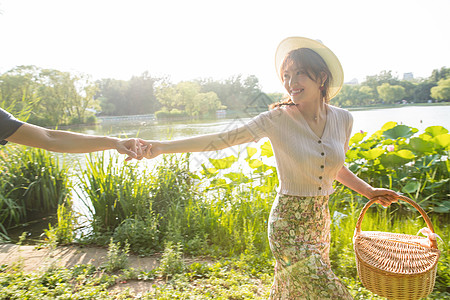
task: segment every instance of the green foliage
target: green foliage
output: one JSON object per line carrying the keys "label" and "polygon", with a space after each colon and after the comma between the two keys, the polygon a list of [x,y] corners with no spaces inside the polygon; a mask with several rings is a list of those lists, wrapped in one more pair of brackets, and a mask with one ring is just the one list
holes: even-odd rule
{"label": "green foliage", "polygon": [[160,236],[158,219],[154,216],[152,210],[145,219],[133,218],[126,218],[114,231],[113,237],[115,241],[124,244],[125,242],[129,243],[134,252],[142,254],[149,254],[160,248]]}
{"label": "green foliage", "polygon": [[76,234],[77,217],[72,207],[72,202],[69,200],[64,203],[58,205],[57,214],[57,221],[56,228],[49,224],[49,230],[44,230],[44,232],[47,237],[49,243],[54,246],[59,245],[69,244],[73,242],[75,238]]}
{"label": "green foliage", "polygon": [[181,82],[175,85],[165,82],[158,87],[156,91],[156,96],[158,100],[169,113],[163,111],[159,111],[155,114],[158,119],[169,118],[176,118],[185,117],[184,113],[192,117],[211,116],[215,116],[216,110],[225,108],[222,104],[216,93],[210,91],[205,93],[201,92],[201,87],[199,83],[195,82]]}
{"label": "green foliage", "polygon": [[103,79],[96,82],[99,88],[95,98],[99,99],[103,116],[104,115],[132,115],[153,113],[159,109],[160,105],[156,99],[154,91],[155,89],[155,85],[159,80],[158,78],[154,78],[149,75],[148,72],[144,72],[141,76],[134,76],[128,81],[112,79]]}
{"label": "green foliage", "polygon": [[432,126],[427,128],[424,133],[417,135],[418,130],[404,125],[398,125],[394,122],[387,122],[382,129],[366,139],[365,134],[359,133],[355,134],[350,141],[351,147],[347,154],[347,161],[350,169],[360,177],[374,186],[388,188],[403,192],[421,204],[423,208],[439,213],[450,213],[450,205],[448,201],[449,189],[449,176],[448,153],[450,145],[450,136],[447,129],[440,126]]}
{"label": "green foliage", "polygon": [[[235,111],[242,111],[257,103],[258,97],[262,93],[258,78],[256,76],[252,75],[245,77],[241,75],[237,75],[220,81],[215,81],[211,79],[200,80],[196,81],[201,85],[201,92],[206,93],[211,92],[215,93],[220,101],[227,109]],[[255,106],[267,108],[267,103],[262,103]]]}
{"label": "green foliage", "polygon": [[130,246],[126,241],[122,249],[120,243],[114,243],[112,237],[108,246],[107,259],[103,266],[104,269],[109,273],[124,269],[128,266],[128,259]]}
{"label": "green foliage", "polygon": [[66,200],[70,200],[70,184],[67,167],[54,155],[44,150],[19,146],[3,148],[0,154],[0,168],[2,172],[0,179],[0,223],[4,229],[14,225],[33,220],[40,216],[51,214],[56,212],[57,206]]}
{"label": "green foliage", "polygon": [[56,70],[39,68],[34,66],[20,66],[0,75],[1,105],[12,113],[21,112],[18,117],[24,114],[29,117],[29,122],[39,125],[61,125],[83,123],[93,114],[86,109],[94,109],[98,108],[98,102],[93,97],[96,92],[96,87],[86,75],[74,75],[67,72],[63,72]]}
{"label": "green foliage", "polygon": [[[409,80],[400,80],[389,71],[383,71],[376,75],[367,76],[365,81],[360,84],[344,84],[339,94],[331,100],[332,104],[338,106],[349,107],[381,105],[383,100],[385,104],[390,105],[396,101],[405,100],[409,102],[420,103],[428,102],[431,98],[443,101],[448,101],[449,99],[446,86],[448,86],[447,82],[450,72],[449,68],[443,67],[439,70],[433,70],[432,75],[428,78],[423,79],[421,78]],[[435,90],[432,97],[431,90]],[[438,82],[441,82],[440,86],[438,88]]]}
{"label": "green foliage", "polygon": [[86,207],[90,210],[93,220],[92,225],[95,233],[113,232],[125,219],[135,217],[144,221],[152,211],[149,193],[150,189],[147,181],[147,176],[145,171],[139,169],[136,163],[125,163],[120,161],[120,156],[114,153],[111,157],[107,157],[107,151],[102,153],[92,154],[87,159],[87,165],[80,173],[79,177],[81,192],[80,199],[84,199]]}
{"label": "green foliage", "polygon": [[431,96],[433,99],[442,100],[450,100],[450,78],[446,79],[443,79],[439,80],[438,85],[435,87],[431,88]]}
{"label": "green foliage", "polygon": [[187,112],[178,110],[179,109],[172,109],[171,111],[163,110],[162,110],[155,112],[155,116],[157,120],[168,120],[166,119],[173,120],[184,119],[189,118],[189,116]]}
{"label": "green foliage", "polygon": [[397,101],[401,101],[405,96],[406,95],[405,90],[402,86],[396,85],[391,85],[388,83],[383,83],[382,85],[377,87],[377,90],[380,97],[385,103],[393,103]]}
{"label": "green foliage", "polygon": [[170,241],[166,243],[164,251],[160,262],[159,271],[161,276],[167,278],[172,277],[177,274],[183,273],[186,267],[184,261],[182,257],[182,248],[181,244],[174,244]]}

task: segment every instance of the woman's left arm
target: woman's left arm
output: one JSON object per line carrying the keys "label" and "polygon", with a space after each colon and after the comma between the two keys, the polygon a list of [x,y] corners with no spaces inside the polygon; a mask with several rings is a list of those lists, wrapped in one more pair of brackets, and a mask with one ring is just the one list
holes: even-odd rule
{"label": "woman's left arm", "polygon": [[398,200],[398,194],[391,190],[382,188],[374,188],[364,181],[358,177],[345,166],[343,166],[338,173],[336,179],[338,181],[344,185],[362,195],[371,200],[373,199],[377,199],[377,202],[385,207]]}

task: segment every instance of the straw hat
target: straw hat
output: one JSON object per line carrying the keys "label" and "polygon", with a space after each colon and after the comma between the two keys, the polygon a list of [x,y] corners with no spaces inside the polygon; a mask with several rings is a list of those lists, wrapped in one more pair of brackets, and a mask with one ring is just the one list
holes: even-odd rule
{"label": "straw hat", "polygon": [[322,57],[326,63],[331,73],[333,78],[330,83],[329,92],[329,99],[331,99],[337,95],[343,85],[344,78],[343,69],[336,55],[328,48],[319,41],[307,38],[301,37],[290,37],[283,40],[279,45],[276,51],[275,60],[275,65],[279,79],[282,80],[280,73],[280,68],[283,61],[288,53],[293,50],[301,48],[308,48],[314,51]]}

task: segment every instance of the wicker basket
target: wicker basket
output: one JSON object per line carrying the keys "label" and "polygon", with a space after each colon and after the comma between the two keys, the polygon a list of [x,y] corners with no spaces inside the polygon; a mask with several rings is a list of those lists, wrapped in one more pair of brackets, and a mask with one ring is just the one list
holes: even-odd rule
{"label": "wicker basket", "polygon": [[[427,296],[433,289],[435,282],[437,263],[441,252],[437,248],[437,243],[434,239],[430,249],[417,243],[421,238],[428,242],[428,238],[424,238],[412,235],[370,231],[361,231],[361,224],[365,214],[368,209],[376,200],[371,200],[363,208],[357,221],[354,238],[354,246],[358,275],[364,286],[369,290],[383,297],[390,299],[419,299]],[[423,209],[416,203],[412,200],[400,195],[400,199],[409,203],[417,209],[424,219],[429,229],[434,233],[434,231],[431,221]]]}

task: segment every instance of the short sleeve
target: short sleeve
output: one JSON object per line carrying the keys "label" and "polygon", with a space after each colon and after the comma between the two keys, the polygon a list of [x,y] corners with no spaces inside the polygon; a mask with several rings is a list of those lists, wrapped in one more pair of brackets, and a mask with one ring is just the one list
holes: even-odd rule
{"label": "short sleeve", "polygon": [[19,127],[24,124],[24,123],[18,120],[12,115],[6,111],[0,108],[0,145],[4,145],[8,142],[5,139],[14,134]]}
{"label": "short sleeve", "polygon": [[247,127],[254,137],[254,141],[257,141],[265,137],[269,137],[272,130],[274,126],[274,118],[277,113],[276,110],[271,110],[273,111],[268,111],[260,114],[257,116],[253,118],[247,123]]}

